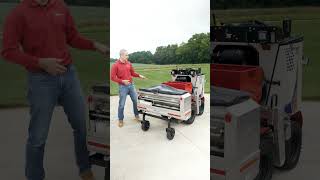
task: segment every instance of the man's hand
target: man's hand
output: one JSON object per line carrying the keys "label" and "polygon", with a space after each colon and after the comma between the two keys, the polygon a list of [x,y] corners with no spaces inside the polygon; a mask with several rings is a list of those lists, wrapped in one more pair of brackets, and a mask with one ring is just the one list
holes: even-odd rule
{"label": "man's hand", "polygon": [[138,76],[143,79],[147,79],[145,76],[141,75]]}
{"label": "man's hand", "polygon": [[122,80],[122,83],[126,85],[129,85],[130,83],[130,81],[128,80]]}
{"label": "man's hand", "polygon": [[96,42],[94,42],[94,45],[97,51],[104,55],[107,55],[110,50],[108,49],[110,48],[108,48],[104,45],[100,43]]}
{"label": "man's hand", "polygon": [[63,74],[67,69],[66,67],[58,63],[62,62],[62,60],[61,59],[51,58],[40,58],[39,60],[39,64],[40,68],[41,68],[50,74],[53,75]]}

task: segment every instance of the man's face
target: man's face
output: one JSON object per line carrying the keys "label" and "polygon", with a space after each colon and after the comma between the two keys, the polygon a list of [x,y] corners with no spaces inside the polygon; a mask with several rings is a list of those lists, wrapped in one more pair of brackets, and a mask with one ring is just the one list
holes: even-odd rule
{"label": "man's face", "polygon": [[122,60],[127,61],[129,56],[128,53],[129,52],[126,52],[122,53],[122,55],[120,57]]}
{"label": "man's face", "polygon": [[41,5],[43,6],[47,4],[49,0],[34,0],[37,2]]}

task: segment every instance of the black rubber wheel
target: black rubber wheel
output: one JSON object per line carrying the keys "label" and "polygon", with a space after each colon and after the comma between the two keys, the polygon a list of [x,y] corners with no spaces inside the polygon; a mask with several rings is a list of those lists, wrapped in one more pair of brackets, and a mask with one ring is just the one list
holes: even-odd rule
{"label": "black rubber wheel", "polygon": [[150,126],[150,122],[148,121],[141,121],[141,127],[143,131],[147,131],[148,130]]}
{"label": "black rubber wheel", "polygon": [[290,140],[287,140],[286,143],[285,147],[286,149],[286,159],[284,164],[281,168],[280,166],[279,169],[286,170],[290,170],[294,168],[295,168],[299,161],[301,152],[302,144],[302,127],[297,122],[293,121],[291,121],[291,136]]}
{"label": "black rubber wheel", "polygon": [[260,159],[259,172],[255,180],[270,180],[272,179],[273,169],[273,164],[272,155],[261,155]]}
{"label": "black rubber wheel", "polygon": [[105,168],[105,180],[109,180],[110,178],[110,166],[106,167]]}
{"label": "black rubber wheel", "polygon": [[205,101],[204,96],[201,100],[201,104],[199,108],[199,114],[197,115],[202,115],[203,114],[205,105]]}
{"label": "black rubber wheel", "polygon": [[261,138],[260,147],[260,157],[259,172],[255,180],[270,180],[272,179],[273,169],[273,142],[272,137],[263,137]]}
{"label": "black rubber wheel", "polygon": [[192,124],[194,121],[196,116],[196,112],[193,108],[192,110],[191,113],[191,117],[187,120],[182,122],[184,122],[186,124]]}
{"label": "black rubber wheel", "polygon": [[173,128],[166,128],[167,138],[167,139],[172,140],[174,138],[175,134],[175,129]]}

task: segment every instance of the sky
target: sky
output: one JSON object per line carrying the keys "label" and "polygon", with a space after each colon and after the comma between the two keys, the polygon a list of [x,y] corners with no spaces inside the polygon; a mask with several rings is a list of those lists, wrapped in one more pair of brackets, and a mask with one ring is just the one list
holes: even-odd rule
{"label": "sky", "polygon": [[126,49],[130,53],[138,51],[151,51],[153,54],[158,46],[166,46],[170,44],[180,44],[187,41],[193,34],[210,32],[210,0],[110,0],[110,52],[112,58],[119,58],[119,51],[122,49]]}

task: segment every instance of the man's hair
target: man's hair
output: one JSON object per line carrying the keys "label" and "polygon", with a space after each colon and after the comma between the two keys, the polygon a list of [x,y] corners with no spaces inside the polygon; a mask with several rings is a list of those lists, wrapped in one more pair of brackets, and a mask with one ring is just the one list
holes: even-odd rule
{"label": "man's hair", "polygon": [[128,51],[125,49],[121,49],[119,53],[120,56],[126,52]]}

